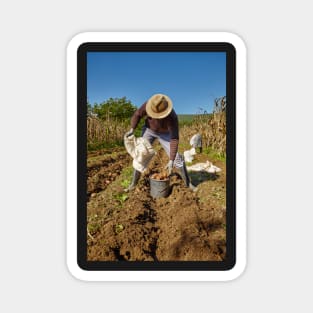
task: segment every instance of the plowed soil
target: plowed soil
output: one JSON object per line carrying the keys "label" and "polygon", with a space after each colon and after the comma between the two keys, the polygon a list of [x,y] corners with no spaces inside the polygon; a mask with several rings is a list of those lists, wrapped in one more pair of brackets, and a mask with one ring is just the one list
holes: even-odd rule
{"label": "plowed soil", "polygon": [[[193,183],[199,189],[195,192],[187,188],[178,174],[174,172],[170,179],[171,194],[167,197],[155,199],[150,196],[150,188],[149,177],[152,173],[162,170],[169,160],[164,151],[160,149],[149,165],[149,169],[142,176],[135,190],[127,193],[123,190],[131,180],[132,172],[132,161],[124,148],[113,151],[102,151],[88,155],[88,195],[87,214],[88,218],[87,237],[87,256],[89,261],[220,261],[225,259],[226,253],[226,171],[225,162],[217,160],[210,160],[223,170],[219,174],[195,173],[189,173]],[[204,154],[197,154],[193,163],[204,162],[209,158]]]}

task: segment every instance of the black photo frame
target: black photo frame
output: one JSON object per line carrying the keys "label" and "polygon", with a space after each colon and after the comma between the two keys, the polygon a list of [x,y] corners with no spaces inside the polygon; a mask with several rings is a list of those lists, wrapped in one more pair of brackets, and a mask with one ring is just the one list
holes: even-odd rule
{"label": "black photo frame", "polygon": [[[224,271],[231,270],[236,263],[236,49],[231,43],[225,42],[104,42],[93,42],[91,41],[80,44],[77,50],[77,155],[77,262],[79,267],[85,271],[206,271]],[[226,118],[227,123],[226,168],[227,173],[226,190],[226,218],[227,222],[226,233],[227,243],[226,241],[227,258],[223,261],[145,261],[141,262],[133,261],[87,261],[87,235],[86,231],[87,223],[87,211],[86,207],[87,201],[86,195],[87,141],[86,131],[87,99],[87,53],[90,52],[156,52],[160,53],[165,52],[226,52],[226,95],[227,99]]]}

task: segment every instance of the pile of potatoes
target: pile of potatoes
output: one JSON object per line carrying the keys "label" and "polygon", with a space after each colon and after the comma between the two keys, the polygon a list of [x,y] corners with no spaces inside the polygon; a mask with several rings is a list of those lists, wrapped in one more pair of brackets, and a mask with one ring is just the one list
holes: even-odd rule
{"label": "pile of potatoes", "polygon": [[157,180],[167,180],[168,178],[168,173],[166,171],[159,173],[155,173],[151,175],[151,178]]}

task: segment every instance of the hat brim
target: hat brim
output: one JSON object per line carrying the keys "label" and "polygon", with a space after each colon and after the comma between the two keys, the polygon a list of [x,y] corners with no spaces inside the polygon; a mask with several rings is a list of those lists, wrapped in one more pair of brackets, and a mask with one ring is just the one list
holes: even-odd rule
{"label": "hat brim", "polygon": [[[168,106],[166,110],[162,112],[158,113],[153,111],[151,107],[151,103],[152,99],[157,95],[152,96],[147,102],[146,105],[146,111],[147,115],[153,118],[157,119],[161,119],[167,117],[171,112],[173,108],[173,105],[171,99],[167,96],[162,94],[162,96],[164,96],[168,104]],[[159,93],[158,95],[160,95]]]}

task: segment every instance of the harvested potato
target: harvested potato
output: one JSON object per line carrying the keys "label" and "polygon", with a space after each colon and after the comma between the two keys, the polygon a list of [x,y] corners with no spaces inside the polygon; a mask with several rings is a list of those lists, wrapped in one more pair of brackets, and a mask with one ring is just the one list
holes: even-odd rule
{"label": "harvested potato", "polygon": [[168,175],[166,171],[164,171],[160,173],[155,173],[151,175],[151,178],[157,180],[164,180],[168,179]]}

